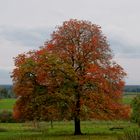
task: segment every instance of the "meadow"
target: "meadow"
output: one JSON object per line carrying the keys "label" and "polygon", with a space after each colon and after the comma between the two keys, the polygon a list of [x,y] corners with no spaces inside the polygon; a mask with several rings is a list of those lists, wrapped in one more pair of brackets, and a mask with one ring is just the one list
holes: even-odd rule
{"label": "meadow", "polygon": [[0,102],[0,110],[12,110],[13,107],[16,100],[17,99],[13,99],[11,98],[9,99],[1,99]]}
{"label": "meadow", "polygon": [[93,140],[91,139],[98,140],[105,140],[103,139],[112,140],[117,140],[117,136],[120,135],[122,135],[123,131],[120,129],[121,130],[117,129],[112,130],[111,128],[117,127],[121,127],[125,130],[127,129],[138,128],[137,125],[126,121],[97,121],[93,120],[95,121],[83,121],[81,122],[81,126],[83,134],[82,136],[74,136],[73,133],[73,123],[72,121],[54,122],[53,127],[52,129],[49,122],[41,122],[38,128],[33,127],[32,123],[31,122],[29,123],[1,123],[0,126],[0,139],[5,140],[30,140],[55,140],[73,140],[71,139],[80,140]]}
{"label": "meadow", "polygon": [[[0,140],[49,140],[106,140],[104,139],[111,140],[117,140],[118,135],[122,135],[124,130],[138,129],[138,128],[137,124],[135,124],[129,121],[105,121],[90,120],[86,121],[82,121],[81,123],[81,127],[83,134],[82,136],[74,136],[73,134],[74,126],[73,121],[69,121],[57,122],[58,121],[53,122],[53,128],[51,127],[51,123],[49,122],[41,122],[39,123],[39,127],[34,127],[32,122],[20,123],[0,123]],[[10,110],[12,111],[13,106],[16,100],[14,99],[2,99],[4,100],[0,100],[0,110]],[[132,99],[136,96],[133,94],[125,94],[123,98],[123,103],[126,104],[131,104]],[[116,129],[116,128],[120,128],[121,129]]]}
{"label": "meadow", "polygon": [[132,100],[133,98],[137,96],[135,95],[140,95],[140,93],[134,92],[126,92],[128,93],[124,93],[123,98],[123,103],[126,104],[130,104],[131,106]]}

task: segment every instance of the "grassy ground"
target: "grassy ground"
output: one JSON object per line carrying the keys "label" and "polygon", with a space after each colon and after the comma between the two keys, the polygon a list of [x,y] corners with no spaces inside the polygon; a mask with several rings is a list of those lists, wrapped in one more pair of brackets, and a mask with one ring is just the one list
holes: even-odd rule
{"label": "grassy ground", "polygon": [[[136,124],[131,123],[127,121],[83,121],[81,125],[82,131],[85,134],[81,136],[74,136],[73,133],[73,124],[72,120],[71,122],[54,122],[54,126],[55,127],[51,128],[50,123],[40,123],[40,127],[35,129],[31,123],[0,123],[0,140],[106,140],[117,140],[117,136],[122,134],[123,130],[135,128],[137,128]],[[12,110],[14,103],[15,103],[15,99],[3,99],[1,100],[0,101],[0,110]],[[130,104],[135,95],[131,94],[131,95],[126,94],[123,98],[123,103],[128,104]],[[109,129],[114,127],[121,127],[124,129],[119,129],[111,130]]]}
{"label": "grassy ground", "polygon": [[10,123],[2,124],[1,122],[0,127],[0,139],[5,140],[30,140],[75,140],[106,140],[104,139],[111,140],[117,140],[117,136],[122,134],[124,132],[121,130],[110,130],[110,128],[115,127],[121,127],[125,129],[123,130],[128,129],[137,128],[137,126],[136,125],[129,122],[121,121],[83,121],[81,124],[82,132],[85,134],[81,136],[74,136],[73,133],[73,122],[71,121],[69,122],[65,121],[63,122],[54,122],[53,128],[51,128],[50,123],[44,123],[46,122],[40,123],[40,124],[39,128],[34,128],[32,124],[30,123],[22,123],[24,124],[18,123],[14,123],[8,124]]}
{"label": "grassy ground", "polygon": [[123,99],[123,103],[127,104],[131,104],[133,99],[136,95],[124,95]]}
{"label": "grassy ground", "polygon": [[135,93],[131,92],[129,93],[125,93],[123,97],[123,103],[126,104],[131,104],[134,97],[138,94],[140,95],[140,93]]}
{"label": "grassy ground", "polygon": [[0,110],[12,110],[14,104],[16,100],[17,99],[1,99],[0,102]]}

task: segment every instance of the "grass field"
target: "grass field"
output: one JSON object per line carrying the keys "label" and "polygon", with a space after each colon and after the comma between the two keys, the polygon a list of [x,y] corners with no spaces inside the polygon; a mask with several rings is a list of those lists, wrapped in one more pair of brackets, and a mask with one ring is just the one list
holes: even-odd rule
{"label": "grass field", "polygon": [[1,99],[0,102],[0,110],[12,110],[14,104],[16,100],[17,99]]}
{"label": "grass field", "polygon": [[124,95],[123,98],[123,103],[126,104],[131,104],[133,99],[136,95]]}
{"label": "grass field", "polygon": [[137,97],[135,96],[139,94],[140,96],[140,93],[128,92],[130,93],[125,93],[123,96],[123,103],[126,104],[131,104],[134,97]]}
{"label": "grass field", "polygon": [[[131,123],[127,121],[83,121],[81,124],[81,128],[84,135],[80,136],[74,136],[73,134],[74,126],[72,121],[65,121],[61,122],[53,122],[54,126],[52,129],[49,122],[44,122],[40,123],[39,128],[34,128],[32,124],[33,123],[0,123],[0,140],[106,140],[117,140],[117,136],[122,134],[124,130],[129,129],[138,128],[136,124]],[[10,110],[12,111],[13,106],[16,100],[14,99],[4,99],[0,100],[0,110]],[[126,104],[130,104],[135,95],[133,94],[130,95],[126,94],[123,98],[123,103]],[[114,127],[120,127],[124,129],[119,129],[111,130],[109,129]]]}
{"label": "grass field", "polygon": [[124,132],[121,130],[110,130],[110,128],[115,127],[122,127],[125,129],[123,130],[128,129],[137,128],[137,126],[136,125],[129,122],[121,121],[83,121],[81,124],[82,132],[85,134],[81,136],[74,136],[73,133],[73,122],[71,121],[64,121],[62,122],[54,122],[53,128],[50,127],[50,123],[44,123],[46,122],[40,123],[40,128],[34,128],[32,124],[30,123],[22,123],[24,124],[18,123],[13,123],[9,124],[9,123],[0,124],[0,139],[5,140],[30,140],[75,140],[106,140],[104,139],[111,140],[117,140],[117,136],[122,134]]}

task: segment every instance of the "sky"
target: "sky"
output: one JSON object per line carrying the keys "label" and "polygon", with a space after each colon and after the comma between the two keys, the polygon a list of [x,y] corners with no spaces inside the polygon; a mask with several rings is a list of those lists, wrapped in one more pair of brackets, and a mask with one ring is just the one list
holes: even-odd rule
{"label": "sky", "polygon": [[114,58],[118,64],[119,64],[123,67],[127,74],[127,77],[125,78],[126,84],[133,85],[140,85],[140,21],[140,0],[0,0],[0,84],[12,84],[12,81],[10,77],[12,71],[14,67],[14,58],[20,53],[26,52],[32,50],[37,49],[42,46],[45,41],[50,39],[50,36],[53,31],[56,30],[56,27],[61,26],[63,22],[71,19],[86,20],[90,21],[94,24],[100,25],[104,35],[106,36],[114,55]]}

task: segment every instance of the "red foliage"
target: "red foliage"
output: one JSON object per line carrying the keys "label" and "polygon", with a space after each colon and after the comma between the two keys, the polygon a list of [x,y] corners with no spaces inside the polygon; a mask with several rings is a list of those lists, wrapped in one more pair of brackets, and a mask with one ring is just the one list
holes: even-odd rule
{"label": "red foliage", "polygon": [[[104,119],[114,119],[129,118],[129,107],[124,106],[121,101],[122,96],[122,92],[124,84],[124,79],[123,79],[126,74],[121,66],[112,61],[112,54],[105,36],[103,35],[100,27],[87,21],[70,20],[63,23],[52,35],[52,39],[45,43],[44,47],[39,49],[39,50],[20,55],[15,58],[15,68],[12,75],[14,84],[14,89],[16,94],[21,97],[16,105],[15,110],[15,116],[21,116],[17,114],[28,114],[24,117],[32,115],[35,118],[45,118],[48,114],[49,118],[64,118],[69,119],[74,117],[76,121],[85,117],[89,118]],[[28,97],[26,102],[22,104],[23,98]],[[20,104],[26,108],[17,111],[17,109],[22,108]],[[29,114],[26,112],[32,112],[33,115]],[[32,99],[36,100],[31,102]],[[40,116],[37,114],[41,114]]]}

